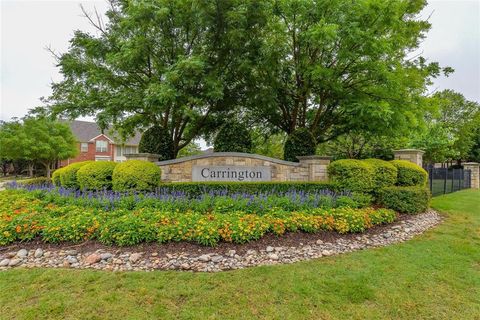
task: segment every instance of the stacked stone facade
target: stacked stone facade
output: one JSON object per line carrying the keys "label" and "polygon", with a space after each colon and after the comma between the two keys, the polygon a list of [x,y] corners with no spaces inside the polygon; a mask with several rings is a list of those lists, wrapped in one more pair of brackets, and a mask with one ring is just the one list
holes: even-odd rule
{"label": "stacked stone facade", "polygon": [[[220,166],[249,167],[262,166],[271,167],[271,181],[324,181],[328,180],[327,167],[330,162],[330,157],[314,156],[299,157],[299,162],[290,162],[259,155],[253,154],[229,152],[219,152],[207,154],[187,157],[166,161],[154,162],[162,169],[162,181],[169,182],[188,182],[192,181],[192,166]],[[135,155],[126,155],[128,159],[136,159],[151,160],[152,158],[144,154]]]}
{"label": "stacked stone facade", "polygon": [[394,150],[394,156],[395,160],[406,160],[416,164],[420,166],[421,168],[423,165],[423,157],[424,151],[415,149],[402,149],[398,150]]}

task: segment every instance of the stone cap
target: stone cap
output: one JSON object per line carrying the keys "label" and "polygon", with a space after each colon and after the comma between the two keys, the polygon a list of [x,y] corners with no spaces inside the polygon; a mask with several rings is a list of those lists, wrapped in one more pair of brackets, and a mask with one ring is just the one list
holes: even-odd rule
{"label": "stone cap", "polygon": [[400,149],[396,150],[393,150],[394,154],[395,152],[410,153],[419,153],[424,154],[425,152],[425,151],[418,149]]}
{"label": "stone cap", "polygon": [[237,152],[213,152],[209,153],[184,157],[179,158],[175,159],[155,162],[156,164],[160,166],[174,164],[200,159],[215,157],[235,157],[256,159],[270,162],[280,164],[292,166],[300,166],[300,163],[296,162],[287,161],[273,158],[261,155]]}
{"label": "stone cap", "polygon": [[331,160],[334,158],[331,156],[327,156],[315,155],[311,155],[309,156],[297,156],[296,158],[300,160],[300,161],[305,160]]}
{"label": "stone cap", "polygon": [[130,154],[124,154],[124,156],[137,157],[156,157],[160,158],[160,156],[159,154],[147,153],[132,153]]}
{"label": "stone cap", "polygon": [[465,162],[467,163],[463,163],[463,165],[475,166],[479,166],[480,164],[480,163],[476,162]]}

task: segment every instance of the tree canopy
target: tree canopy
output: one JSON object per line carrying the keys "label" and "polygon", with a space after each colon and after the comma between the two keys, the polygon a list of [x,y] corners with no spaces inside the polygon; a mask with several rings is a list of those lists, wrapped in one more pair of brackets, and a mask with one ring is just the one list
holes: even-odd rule
{"label": "tree canopy", "polygon": [[94,115],[100,125],[115,124],[127,135],[133,133],[134,129],[158,126],[168,130],[174,145],[174,156],[184,147],[210,127],[216,127],[225,112],[239,105],[245,92],[245,83],[250,74],[252,62],[255,58],[258,46],[253,35],[260,30],[257,26],[263,22],[262,1],[236,0],[208,1],[182,0],[125,1],[110,0],[111,8],[107,13],[108,21],[104,24],[90,15],[86,15],[98,31],[96,35],[75,30],[68,52],[56,56],[64,80],[53,85],[53,94],[47,101],[55,114],[61,114],[74,118],[81,115]]}
{"label": "tree canopy", "polygon": [[71,131],[68,125],[50,120],[46,118],[37,118],[27,117],[20,121],[4,122],[0,128],[0,151],[1,157],[13,160],[23,160],[29,162],[29,167],[30,175],[32,175],[33,164],[36,162],[44,166],[48,178],[56,161],[70,158],[76,156],[78,150],[76,140]]}
{"label": "tree canopy", "polygon": [[319,144],[352,131],[387,134],[401,130],[405,132],[416,126],[423,115],[425,106],[422,96],[432,77],[451,72],[451,68],[441,69],[436,62],[428,63],[420,56],[412,56],[431,25],[419,17],[420,12],[427,3],[422,0],[407,1],[335,0],[329,1],[307,0],[273,0],[266,32],[263,38],[262,62],[258,68],[259,79],[256,98],[259,103],[252,105],[253,113],[261,121],[267,121],[273,126],[289,134],[298,128],[309,128]]}
{"label": "tree canopy", "polygon": [[185,0],[163,0],[141,1],[111,0],[105,25],[99,17],[85,14],[98,31],[95,35],[76,30],[67,52],[56,56],[63,80],[53,84],[53,94],[46,100],[52,114],[72,117],[93,115],[101,126],[113,125],[126,136],[138,129],[160,127],[168,131],[173,143],[173,156],[195,139],[204,136],[210,136],[234,114],[239,114],[239,118],[248,118],[253,127],[267,127],[274,133],[282,132],[288,135],[300,128],[310,131],[318,144],[352,133],[383,136],[406,134],[421,125],[425,113],[430,107],[425,96],[427,87],[434,77],[452,72],[452,68],[441,68],[437,62],[430,62],[415,53],[431,25],[418,15],[427,3],[423,0],[219,0],[213,1]]}

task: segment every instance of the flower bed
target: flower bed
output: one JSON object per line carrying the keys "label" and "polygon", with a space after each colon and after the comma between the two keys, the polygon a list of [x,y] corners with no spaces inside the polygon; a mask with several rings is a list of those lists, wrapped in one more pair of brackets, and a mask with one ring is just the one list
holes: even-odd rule
{"label": "flower bed", "polygon": [[34,185],[19,185],[14,183],[8,188],[28,190],[36,198],[60,205],[75,205],[84,207],[97,208],[105,210],[126,209],[130,210],[141,209],[155,209],[165,211],[194,211],[202,213],[206,213],[214,211],[218,213],[227,213],[233,211],[240,211],[262,215],[273,209],[281,208],[285,211],[307,210],[317,208],[327,209],[331,208],[344,207],[360,208],[369,206],[372,200],[370,196],[358,193],[352,193],[348,191],[338,192],[325,189],[313,190],[309,192],[293,190],[274,190],[259,192],[233,192],[227,188],[223,189],[214,189],[202,194],[190,193],[169,188],[159,188],[152,192],[118,192],[109,190],[97,191],[85,191],[54,186],[50,184]]}
{"label": "flower bed", "polygon": [[154,208],[141,208],[132,210],[111,208],[107,210],[95,207],[82,207],[72,204],[58,205],[34,193],[23,190],[9,190],[1,192],[0,203],[0,246],[16,241],[27,241],[38,237],[47,242],[79,242],[87,240],[97,240],[105,244],[132,245],[144,242],[192,241],[204,245],[214,246],[220,241],[242,243],[258,239],[267,233],[279,235],[289,232],[299,231],[308,232],[318,232],[322,230],[333,230],[340,233],[361,232],[375,225],[393,222],[396,214],[392,210],[367,208],[357,209],[348,207],[327,209],[315,208],[293,211],[273,207],[260,214],[255,214],[240,210],[231,210],[223,211],[215,209],[209,212],[194,210],[185,211]]}

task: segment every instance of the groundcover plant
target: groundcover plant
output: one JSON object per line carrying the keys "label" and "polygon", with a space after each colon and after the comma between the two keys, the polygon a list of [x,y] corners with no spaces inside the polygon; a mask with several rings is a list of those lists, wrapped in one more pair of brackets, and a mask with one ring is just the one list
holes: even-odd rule
{"label": "groundcover plant", "polygon": [[341,233],[362,232],[375,225],[393,222],[396,216],[395,212],[389,209],[357,208],[346,207],[338,208],[313,208],[291,211],[280,208],[273,207],[260,214],[251,213],[241,210],[198,211],[194,209],[185,211],[147,207],[131,209],[115,209],[106,210],[95,207],[85,207],[73,204],[64,204],[60,205],[41,197],[39,193],[23,190],[7,190],[1,192],[0,203],[0,246],[16,241],[26,241],[38,238],[46,242],[79,242],[87,240],[97,240],[105,244],[132,245],[144,242],[190,241],[205,245],[214,246],[220,241],[240,243],[258,239],[268,233],[279,235],[289,232],[301,231],[306,232],[318,232],[324,230],[329,230]]}

